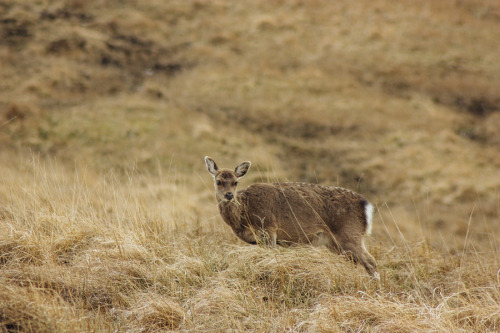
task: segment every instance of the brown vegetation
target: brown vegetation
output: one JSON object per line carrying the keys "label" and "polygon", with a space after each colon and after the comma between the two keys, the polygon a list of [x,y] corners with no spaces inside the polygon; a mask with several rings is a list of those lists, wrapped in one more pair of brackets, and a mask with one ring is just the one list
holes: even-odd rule
{"label": "brown vegetation", "polygon": [[[0,5],[0,331],[108,331],[213,331],[221,330],[338,332],[343,331],[498,331],[500,327],[500,54],[497,40],[500,33],[500,5],[495,1],[307,1],[95,1],[59,0],[50,2],[5,0]],[[212,185],[202,160],[208,154],[224,165],[252,159],[254,171],[242,180],[241,187],[259,181],[296,181],[348,187],[360,193],[376,205],[373,232],[368,246],[378,265],[382,281],[378,286],[358,267],[324,249],[310,246],[270,249],[240,242],[217,215]]]}

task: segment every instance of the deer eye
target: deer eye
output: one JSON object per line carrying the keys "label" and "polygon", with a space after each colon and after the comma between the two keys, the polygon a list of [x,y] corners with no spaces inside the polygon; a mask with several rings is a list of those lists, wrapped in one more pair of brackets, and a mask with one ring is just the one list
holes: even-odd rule
{"label": "deer eye", "polygon": [[237,180],[234,184],[234,186],[237,186],[238,184]]}
{"label": "deer eye", "polygon": [[222,186],[222,182],[220,180],[216,180],[216,185],[220,186],[221,184]]}

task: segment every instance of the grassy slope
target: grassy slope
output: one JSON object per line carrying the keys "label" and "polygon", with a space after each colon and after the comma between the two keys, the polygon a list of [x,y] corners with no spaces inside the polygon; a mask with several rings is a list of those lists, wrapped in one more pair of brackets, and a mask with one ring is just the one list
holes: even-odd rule
{"label": "grassy slope", "polygon": [[[406,1],[395,5],[390,1],[239,2],[154,1],[113,4],[98,1],[10,2],[0,4],[0,72],[0,125],[1,162],[0,190],[0,322],[2,330],[52,331],[95,330],[225,329],[333,331],[354,330],[389,331],[498,330],[500,325],[499,257],[500,113],[500,70],[496,37],[500,32],[500,6],[493,1]],[[218,217],[209,178],[201,159],[207,153],[227,167],[249,158],[255,163],[243,186],[255,181],[294,180],[336,184],[358,190],[379,206],[369,247],[378,261],[383,279],[380,287],[370,281],[363,270],[322,249],[300,248],[269,250],[240,243]]]}

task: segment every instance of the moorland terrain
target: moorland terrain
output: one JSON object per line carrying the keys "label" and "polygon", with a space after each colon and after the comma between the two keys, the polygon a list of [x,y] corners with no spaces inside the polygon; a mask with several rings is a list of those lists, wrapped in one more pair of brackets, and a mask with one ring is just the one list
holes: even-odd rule
{"label": "moorland terrain", "polygon": [[[2,332],[146,331],[186,331],[439,332],[500,331],[500,325],[500,29],[500,2],[491,0],[354,1],[197,1],[4,0],[0,5],[0,326]],[[273,249],[241,243],[218,215],[212,181],[202,160],[208,154],[222,166],[231,167],[250,159],[253,168],[240,182],[243,187],[255,182],[299,181],[347,187],[363,194],[376,206],[373,233],[366,244],[378,262],[381,278],[379,285],[362,268],[324,249],[305,246]]]}

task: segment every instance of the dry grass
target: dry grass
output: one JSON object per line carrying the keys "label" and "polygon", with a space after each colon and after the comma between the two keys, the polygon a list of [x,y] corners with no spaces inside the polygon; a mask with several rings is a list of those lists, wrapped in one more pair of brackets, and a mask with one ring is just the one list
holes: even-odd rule
{"label": "dry grass", "polygon": [[[0,4],[0,302],[0,330],[43,332],[104,331],[219,331],[406,332],[425,331],[477,332],[500,331],[500,129],[499,4],[495,1],[356,1],[143,1],[6,1]],[[240,243],[217,214],[212,185],[201,158],[209,154],[228,167],[252,159],[252,170],[242,183],[242,187],[257,181],[289,180],[336,184],[359,191],[378,206],[374,232],[367,245],[379,264],[382,280],[379,286],[362,269],[324,249],[302,247],[270,249]]]}
{"label": "dry grass", "polygon": [[[123,330],[131,331],[192,330],[319,331],[365,330],[372,331],[496,331],[500,325],[498,255],[467,250],[453,255],[433,250],[426,241],[415,243],[405,241],[379,229],[378,240],[372,240],[370,248],[378,260],[382,277],[381,286],[369,279],[361,267],[356,267],[340,256],[331,255],[326,249],[299,247],[271,249],[237,243],[228,230],[222,230],[208,221],[210,214],[204,210],[187,214],[190,203],[194,207],[200,204],[190,197],[190,188],[178,187],[174,192],[181,204],[161,209],[166,198],[157,197],[153,191],[171,192],[167,183],[153,185],[149,178],[141,175],[131,176],[128,184],[104,177],[66,170],[55,164],[17,158],[14,167],[5,166],[2,178],[2,230],[0,263],[1,297],[0,322],[4,330],[48,332],[78,330],[82,331]],[[397,246],[389,248],[379,245],[393,237]]]}

